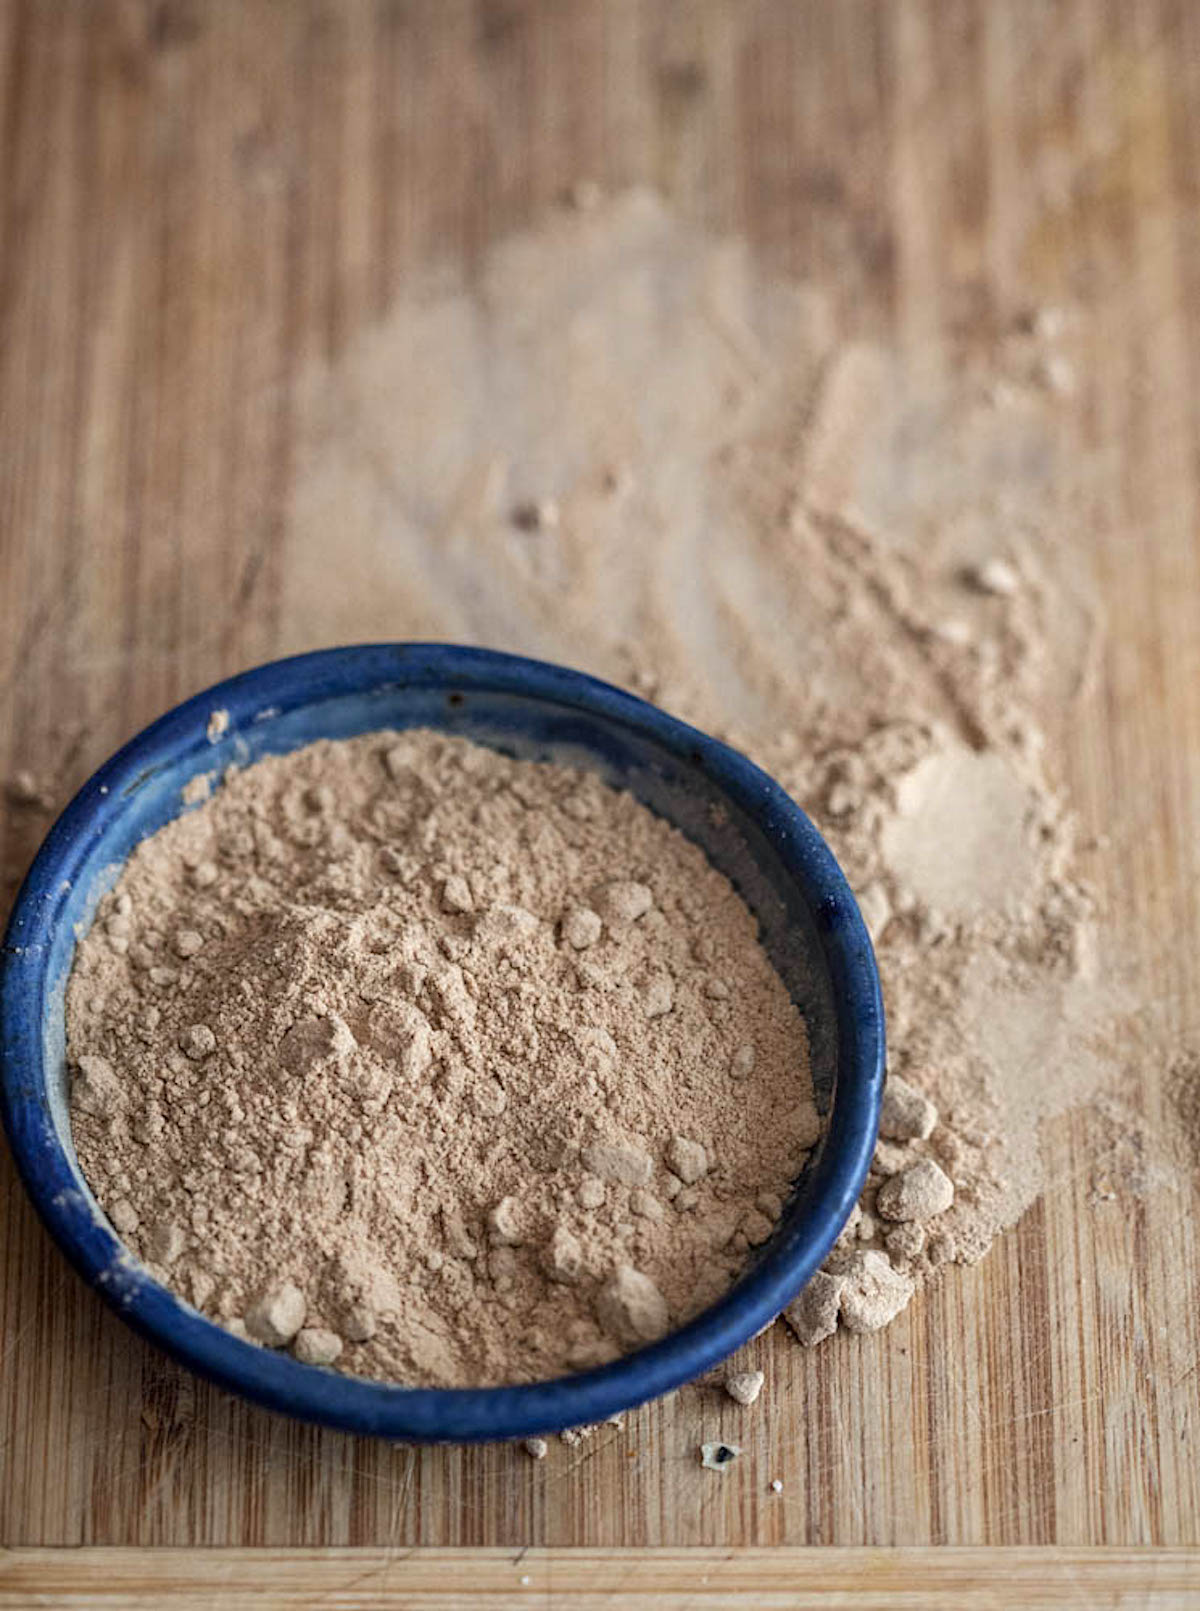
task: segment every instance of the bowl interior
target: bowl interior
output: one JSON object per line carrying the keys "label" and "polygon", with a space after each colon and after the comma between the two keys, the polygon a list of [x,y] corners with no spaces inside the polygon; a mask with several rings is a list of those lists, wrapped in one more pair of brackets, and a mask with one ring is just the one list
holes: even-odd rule
{"label": "bowl interior", "polygon": [[69,1123],[62,1001],[78,938],[89,928],[97,901],[112,887],[135,844],[198,803],[184,804],[183,790],[200,776],[217,786],[225,767],[249,765],[265,755],[285,753],[320,739],[342,739],[377,730],[430,727],[480,742],[511,756],[583,767],[631,793],[686,834],[733,883],[760,922],[764,946],[805,1018],[810,1033],[812,1070],[819,1108],[826,1110],[834,1088],[836,1063],[832,985],[810,908],[760,825],[705,771],[701,752],[682,760],[651,736],[613,719],[509,690],[390,685],[304,702],[289,710],[270,704],[231,721],[226,732],[210,743],[205,722],[200,744],[166,755],[108,787],[108,807],[75,866],[57,912],[47,974],[47,1011],[44,1023],[47,1087],[61,1141],[74,1157]]}
{"label": "bowl interior", "polygon": [[[4,986],[5,1110],[18,1162],[45,1218],[76,1264],[138,1325],[207,1373],[295,1412],[373,1430],[411,1430],[392,1416],[338,1414],[331,1386],[313,1403],[306,1382],[422,1399],[494,1401],[593,1379],[610,1379],[613,1390],[595,1402],[630,1404],[675,1384],[691,1371],[629,1373],[630,1366],[668,1350],[672,1338],[596,1372],[536,1387],[465,1390],[399,1389],[314,1370],[234,1340],[156,1284],[119,1242],[77,1168],[68,1115],[63,1000],[76,943],[134,845],[186,809],[184,788],[203,774],[216,785],[223,769],[310,743],[383,729],[428,726],[469,738],[514,756],[573,764],[628,790],[698,844],[735,885],[760,922],[763,943],[808,1025],[817,1105],[834,1117],[774,1236],[729,1295],[673,1337],[706,1334],[718,1356],[749,1334],[733,1335],[750,1312],[737,1295],[754,1284],[754,1268],[776,1268],[775,1284],[785,1301],[826,1252],[855,1197],[869,1157],[882,1065],[882,1026],[871,950],[849,892],[820,838],[777,786],[733,752],[624,694],[574,673],[478,651],[383,646],[307,656],[247,674],[179,707],[127,746],[91,780],[52,831],[18,903],[8,941]],[[523,1416],[411,1428],[422,1436],[507,1436],[588,1418],[595,1409],[566,1397],[552,1413],[542,1407]],[[861,1009],[879,1021],[847,1025],[847,977],[835,979],[848,940],[857,948]],[[846,1060],[850,1027],[860,1086],[835,1102],[839,1059]],[[198,1326],[211,1336],[199,1360],[184,1336]],[[704,1324],[725,1310],[724,1325]]]}

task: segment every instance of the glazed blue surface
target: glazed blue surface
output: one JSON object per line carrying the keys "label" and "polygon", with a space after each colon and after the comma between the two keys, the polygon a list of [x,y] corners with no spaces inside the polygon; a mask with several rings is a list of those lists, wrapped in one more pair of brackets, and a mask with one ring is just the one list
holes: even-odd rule
{"label": "glazed blue surface", "polygon": [[[429,1441],[513,1438],[601,1419],[668,1391],[708,1368],[759,1331],[793,1298],[824,1259],[858,1197],[874,1147],[883,1077],[884,1029],[878,976],[869,940],[846,881],[814,826],[777,784],[737,753],[629,694],[569,669],[484,650],[442,645],[386,644],[332,649],[277,662],[235,677],[177,707],[125,746],[85,785],[50,832],[17,899],[0,959],[0,1098],[4,1123],[19,1171],[43,1220],[74,1266],[136,1330],[206,1377],[281,1412],[361,1433]],[[560,760],[595,770],[677,824],[734,881],[762,924],[764,943],[809,1024],[818,1105],[831,1110],[825,1136],[774,1234],[740,1281],[721,1301],[660,1342],[602,1368],[542,1383],[480,1389],[407,1388],[342,1375],[239,1341],[162,1287],[125,1251],[77,1169],[67,1112],[62,998],[78,935],[134,845],[183,810],[180,790],[193,777],[315,741],[410,726],[436,726],[522,757]],[[226,710],[229,728],[210,743],[210,716]]]}

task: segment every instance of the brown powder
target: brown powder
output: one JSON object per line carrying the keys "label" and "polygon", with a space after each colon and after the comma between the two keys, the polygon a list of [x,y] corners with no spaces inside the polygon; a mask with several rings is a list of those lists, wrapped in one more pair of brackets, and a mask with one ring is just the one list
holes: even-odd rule
{"label": "brown powder", "polygon": [[[560,215],[490,250],[466,282],[445,274],[406,295],[360,340],[308,370],[284,563],[284,650],[373,637],[452,638],[556,658],[624,683],[742,748],[782,780],[820,824],[852,880],[877,944],[889,1016],[890,1063],[918,1098],[882,1143],[863,1203],[822,1279],[789,1314],[804,1341],[885,1323],[925,1280],[982,1255],[1041,1189],[1040,1124],[1094,1095],[1128,1039],[1118,957],[1107,957],[1076,868],[1072,818],[1049,761],[1097,661],[1102,628],[1088,585],[1087,514],[1098,494],[1089,462],[1072,450],[1072,390],[1055,381],[1072,362],[1077,311],[1000,326],[955,354],[894,353],[860,340],[840,317],[834,287],[787,284],[763,270],[743,243],[705,237],[643,193]],[[953,1205],[928,1221],[891,1221],[877,1209],[879,1187],[923,1157],[935,1161],[954,1184]],[[1195,1155],[1194,1066],[1181,1060],[1171,1092],[1184,1168]],[[1098,1197],[1144,1178],[1099,1136]],[[338,564],[329,566],[330,529],[338,531]]]}
{"label": "brown powder", "polygon": [[[1101,625],[1088,586],[1087,519],[1102,483],[1072,445],[1070,372],[1082,315],[1070,309],[965,335],[960,352],[890,351],[864,340],[842,313],[836,286],[788,283],[764,268],[744,242],[707,237],[644,192],[555,215],[487,252],[468,280],[447,274],[406,294],[359,340],[308,370],[283,571],[287,649],[371,636],[454,639],[544,655],[622,682],[742,748],[787,786],[816,819],[847,870],[879,946],[893,1069],[936,1106],[939,1125],[926,1137],[889,1141],[865,1204],[858,1250],[880,1253],[918,1284],[952,1263],[978,1259],[1041,1189],[1038,1133],[1043,1120],[1088,1098],[1114,1067],[1120,957],[1106,966],[1076,867],[1072,818],[1053,775],[1053,750],[1095,665]],[[955,1202],[921,1234],[874,1214],[875,1185],[918,1155],[935,1159],[955,1183]],[[853,1285],[855,1326],[878,1319],[903,1292],[870,1260]],[[553,521],[515,520],[513,512],[550,504]]]}
{"label": "brown powder", "polygon": [[608,1359],[684,1321],[721,1294],[766,1236],[819,1128],[808,1075],[805,1027],[757,940],[753,916],[698,849],[633,799],[572,768],[510,760],[460,739],[412,731],[317,745],[236,773],[201,806],[138,847],[82,944],[67,995],[73,1126],[82,1167],[117,1229],[157,1275],[213,1317],[310,1362],[416,1383],[463,1385],[545,1377]]}

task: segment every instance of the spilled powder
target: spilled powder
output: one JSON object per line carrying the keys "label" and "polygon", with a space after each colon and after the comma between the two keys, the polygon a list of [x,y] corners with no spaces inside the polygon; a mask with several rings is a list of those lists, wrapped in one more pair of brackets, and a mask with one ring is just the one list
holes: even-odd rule
{"label": "spilled powder", "polygon": [[[1063,505],[1078,522],[1093,496],[1067,451],[1074,315],[1024,320],[944,364],[896,354],[846,332],[834,289],[789,283],[763,269],[743,242],[708,238],[642,192],[561,214],[491,250],[470,278],[415,288],[360,340],[308,371],[284,559],[286,647],[377,637],[447,638],[544,655],[620,681],[736,744],[778,777],[816,819],[850,875],[877,945],[888,1011],[891,1067],[936,1114],[927,1132],[884,1140],[865,1198],[813,1299],[815,1331],[880,1326],[945,1266],[979,1259],[1040,1191],[1039,1127],[1092,1093],[1110,1070],[1113,977],[1097,972],[1090,896],[1077,875],[1072,816],[1048,761],[1094,664],[1101,626],[1074,546],[1059,541]],[[953,1183],[953,1204],[927,1220],[887,1221],[876,1201],[884,1182],[927,1158]]]}
{"label": "spilled powder", "polygon": [[138,846],[80,948],[67,996],[73,1130],[83,1170],[117,1229],[157,1276],[232,1330],[316,1364],[419,1384],[464,1385],[539,1378],[601,1363],[684,1322],[725,1290],[769,1232],[820,1128],[809,1079],[805,1027],[757,940],[756,920],[700,850],[630,797],[573,768],[508,759],[464,740],[415,730],[316,745],[234,774],[200,806]]}

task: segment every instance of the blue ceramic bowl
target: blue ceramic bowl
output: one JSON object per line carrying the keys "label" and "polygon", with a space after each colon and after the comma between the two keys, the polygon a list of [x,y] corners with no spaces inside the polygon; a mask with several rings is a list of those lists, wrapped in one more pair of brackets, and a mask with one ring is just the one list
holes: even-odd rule
{"label": "blue ceramic bowl", "polygon": [[[770,1323],[823,1261],[860,1194],[876,1136],[884,1063],[884,1029],[878,976],[870,943],[846,880],[814,826],[778,785],[741,755],[625,692],[568,669],[499,653],[443,645],[385,644],[332,649],[274,663],[230,679],[168,713],[122,749],[81,790],[49,833],[17,900],[0,961],[0,1069],[3,1118],[17,1166],[41,1217],[74,1266],[138,1332],[214,1382],[279,1411],[354,1432],[428,1441],[512,1438],[598,1420],[673,1389],[716,1363]],[[181,789],[193,776],[316,741],[417,724],[463,735],[507,753],[579,764],[628,789],[699,844],[734,882],[760,921],[764,943],[809,1025],[818,1104],[829,1113],[826,1132],[772,1238],[726,1297],[661,1341],[599,1369],[535,1384],[456,1390],[409,1388],[336,1374],[238,1340],[157,1283],[124,1248],[78,1170],[68,1118],[63,999],[76,941],[134,845],[182,811]],[[216,709],[229,713],[223,733],[208,724]]]}

